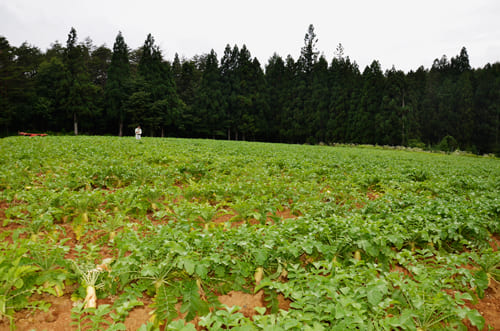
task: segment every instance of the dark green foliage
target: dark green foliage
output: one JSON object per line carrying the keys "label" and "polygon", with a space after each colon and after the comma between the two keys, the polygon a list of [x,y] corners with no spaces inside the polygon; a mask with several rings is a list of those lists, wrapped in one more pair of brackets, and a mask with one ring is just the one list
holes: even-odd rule
{"label": "dark green foliage", "polygon": [[269,60],[265,70],[265,77],[267,84],[266,94],[267,94],[266,98],[268,101],[268,110],[264,116],[267,126],[267,130],[266,132],[267,136],[266,140],[273,140],[282,141],[281,133],[280,130],[282,126],[284,109],[286,98],[287,85],[290,81],[286,74],[285,63],[279,55],[275,53]]}
{"label": "dark green foliage", "polygon": [[449,135],[446,135],[437,146],[437,148],[443,151],[450,152],[452,152],[458,149],[459,147],[458,143],[455,138]]}
{"label": "dark green foliage", "polygon": [[238,141],[238,131],[235,130],[233,122],[239,117],[238,112],[238,96],[240,87],[238,75],[236,73],[238,61],[239,48],[235,45],[232,50],[228,44],[225,49],[224,54],[221,60],[221,71],[222,89],[224,97],[226,123],[227,135],[227,139],[231,140],[233,136]]}
{"label": "dark green foliage", "polygon": [[222,87],[220,73],[217,56],[213,49],[205,60],[205,67],[196,94],[194,107],[197,109],[197,114],[194,115],[191,123],[193,131],[201,137],[217,138],[224,137],[226,124],[227,119],[224,112],[224,101],[222,94]]}
{"label": "dark green foliage", "polygon": [[360,73],[356,63],[351,63],[350,59],[343,57],[341,45],[339,45],[339,51],[337,56],[333,59],[329,69],[329,78],[331,90],[330,99],[330,113],[328,119],[326,137],[326,141],[346,142],[350,141],[349,136],[351,129],[351,123],[349,119],[356,110],[358,83],[360,80]]}
{"label": "dark green foliage", "polygon": [[129,52],[128,48],[120,31],[117,36],[113,47],[113,51],[110,64],[107,73],[107,79],[105,87],[106,103],[107,114],[108,120],[115,123],[118,122],[118,135],[123,136],[123,127],[126,116],[124,105],[126,102],[129,95],[130,85],[130,75]]}
{"label": "dark green foliage", "polygon": [[475,146],[480,146],[486,150],[500,154],[500,74],[500,63],[496,63],[492,65],[488,64],[483,69],[475,70],[474,76],[477,86],[474,92],[474,123],[473,142]]}
{"label": "dark green foliage", "polygon": [[318,55],[319,53],[316,47],[318,40],[314,31],[314,27],[311,23],[308,28],[308,32],[306,34],[304,38],[304,45],[301,50],[301,55],[299,59],[299,62],[302,70],[307,74],[311,73],[314,66],[318,59]]}
{"label": "dark green foliage", "polygon": [[176,73],[174,65],[174,76],[177,89],[177,93],[182,102],[183,110],[181,114],[180,121],[177,125],[177,135],[187,137],[193,136],[193,120],[196,116],[197,110],[196,104],[198,95],[198,90],[203,73],[198,68],[195,60],[191,60],[187,61],[184,61],[181,65],[180,73]]}
{"label": "dark green foliage", "polygon": [[72,118],[74,134],[78,135],[79,131],[78,126],[79,117],[84,116],[91,117],[92,113],[95,109],[93,104],[98,93],[97,87],[91,82],[87,60],[89,56],[89,49],[85,45],[77,44],[77,36],[76,31],[73,27],[69,33],[63,58],[63,62],[67,72],[67,88],[63,96],[62,103],[68,117]]}
{"label": "dark green foliage", "polygon": [[137,124],[142,124],[145,136],[172,136],[243,140],[276,141],[290,143],[351,143],[434,147],[439,149],[445,136],[455,137],[457,148],[477,153],[500,153],[500,63],[492,63],[478,69],[471,68],[467,50],[464,46],[457,56],[449,58],[444,55],[433,63],[430,69],[422,67],[406,73],[394,68],[384,71],[376,60],[362,70],[344,54],[344,48],[340,43],[331,62],[316,49],[318,40],[313,24],[308,27],[298,59],[274,54],[263,67],[246,46],[227,45],[219,62],[215,51],[188,59],[182,59],[176,54],[172,63],[165,60],[152,35],[148,35],[143,46],[134,50],[129,50],[121,33],[117,35],[112,52],[104,46],[94,47],[90,38],[78,44],[75,29],[71,29],[66,44],[54,43],[45,53],[25,43],[18,47],[12,47],[4,36],[0,38],[0,135],[6,135],[21,131],[73,131],[78,135],[79,125],[85,133],[128,135]]}
{"label": "dark green foliage", "polygon": [[34,105],[36,103],[35,78],[39,66],[42,61],[42,56],[41,51],[37,48],[24,43],[19,47],[11,47],[8,41],[4,37],[0,37],[0,135],[4,135],[12,130],[20,130],[19,123],[28,123],[32,125],[31,119],[35,112]]}
{"label": "dark green foliage", "polygon": [[36,84],[38,99],[34,106],[35,113],[33,118],[39,121],[38,129],[42,130],[60,130],[68,125],[70,125],[66,119],[64,106],[62,101],[68,89],[68,73],[61,59],[57,57],[52,57],[49,61],[45,60],[40,66],[36,79]]}
{"label": "dark green foliage", "polygon": [[[138,76],[136,80],[135,92],[131,97],[135,95],[141,98],[137,99],[132,104],[141,99],[141,105],[146,108],[137,109],[128,107],[128,111],[133,119],[131,125],[134,126],[143,123],[146,130],[151,136],[159,133],[163,137],[166,130],[177,123],[182,109],[182,103],[177,95],[175,83],[170,64],[164,61],[159,47],[154,44],[154,38],[149,34],[142,48],[137,69]],[[145,102],[148,98],[150,102]]]}

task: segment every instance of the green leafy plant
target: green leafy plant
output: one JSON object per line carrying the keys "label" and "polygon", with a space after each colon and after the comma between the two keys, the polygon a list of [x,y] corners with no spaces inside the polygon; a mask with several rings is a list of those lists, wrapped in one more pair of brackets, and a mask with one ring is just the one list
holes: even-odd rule
{"label": "green leafy plant", "polygon": [[9,319],[12,328],[14,325],[13,315],[16,310],[25,308],[32,309],[48,309],[47,305],[40,301],[28,301],[29,297],[37,290],[36,279],[40,268],[34,265],[25,264],[23,260],[23,255],[27,252],[27,248],[22,246],[17,246],[3,242],[0,247],[0,319],[6,318]]}
{"label": "green leafy plant", "polygon": [[494,251],[490,248],[489,248],[481,252],[472,254],[472,262],[476,267],[477,269],[474,274],[475,278],[476,288],[478,293],[480,297],[484,297],[484,291],[491,286],[492,282],[500,282],[500,251]]}
{"label": "green leafy plant", "polygon": [[238,312],[242,307],[234,306],[230,307],[223,305],[222,307],[223,309],[212,312],[205,316],[200,319],[199,325],[205,327],[209,330],[218,330],[228,328],[241,327],[241,326],[249,324],[249,319],[245,317],[242,313]]}
{"label": "green leafy plant", "polygon": [[97,298],[96,289],[104,287],[104,282],[98,282],[101,274],[109,271],[109,264],[111,263],[111,259],[106,259],[100,265],[96,265],[84,264],[80,265],[75,262],[73,264],[75,271],[79,277],[82,286],[85,288],[86,294],[84,301],[84,308],[97,308]]}
{"label": "green leafy plant", "polygon": [[94,307],[85,307],[83,303],[80,303],[73,307],[71,311],[72,325],[74,325],[78,331],[85,330],[91,330],[96,331],[105,329],[108,330],[112,330],[116,331],[121,330],[126,330],[126,326],[122,323],[118,323],[110,321],[105,318],[111,313],[112,309],[110,305],[106,304],[100,305],[98,308]]}
{"label": "green leafy plant", "polygon": [[66,238],[57,243],[58,238],[56,238],[47,236],[35,241],[30,241],[26,244],[29,249],[29,254],[30,259],[35,266],[39,267],[39,272],[36,280],[37,284],[42,286],[37,290],[49,293],[56,296],[62,296],[66,281],[70,278],[69,271],[70,267],[64,257],[70,247],[64,246],[64,242],[70,239]]}

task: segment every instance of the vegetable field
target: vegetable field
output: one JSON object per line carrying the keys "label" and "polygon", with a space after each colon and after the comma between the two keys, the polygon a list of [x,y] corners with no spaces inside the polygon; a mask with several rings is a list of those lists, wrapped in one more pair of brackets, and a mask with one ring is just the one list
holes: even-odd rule
{"label": "vegetable field", "polygon": [[104,137],[13,137],[0,139],[0,329],[75,330],[388,330],[500,330],[500,159],[438,154],[370,147],[285,145],[227,141],[145,138],[138,142],[132,138]]}

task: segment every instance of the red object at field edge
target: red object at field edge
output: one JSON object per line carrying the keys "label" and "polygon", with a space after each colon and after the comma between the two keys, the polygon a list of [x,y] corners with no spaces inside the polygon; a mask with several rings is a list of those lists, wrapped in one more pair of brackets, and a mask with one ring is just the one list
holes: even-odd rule
{"label": "red object at field edge", "polygon": [[37,136],[47,136],[47,134],[41,133],[43,134],[33,133],[19,132],[19,135],[32,137]]}

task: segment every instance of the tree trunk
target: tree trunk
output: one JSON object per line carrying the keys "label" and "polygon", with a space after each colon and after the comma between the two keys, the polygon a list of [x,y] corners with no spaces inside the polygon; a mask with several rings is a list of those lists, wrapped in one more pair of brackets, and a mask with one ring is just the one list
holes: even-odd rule
{"label": "tree trunk", "polygon": [[122,137],[123,135],[123,121],[120,121],[119,124],[119,137]]}
{"label": "tree trunk", "polygon": [[499,120],[500,110],[497,109],[496,119],[495,134],[495,151],[498,153],[500,153],[499,138]]}
{"label": "tree trunk", "polygon": [[77,136],[78,134],[78,128],[77,115],[75,111],[73,115],[74,127],[74,135]]}
{"label": "tree trunk", "polygon": [[404,146],[405,146],[405,115],[405,103],[404,94],[403,92],[402,99],[402,118],[401,117],[402,123],[402,141],[401,145]]}

